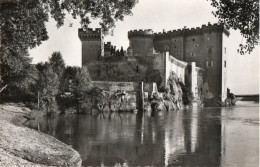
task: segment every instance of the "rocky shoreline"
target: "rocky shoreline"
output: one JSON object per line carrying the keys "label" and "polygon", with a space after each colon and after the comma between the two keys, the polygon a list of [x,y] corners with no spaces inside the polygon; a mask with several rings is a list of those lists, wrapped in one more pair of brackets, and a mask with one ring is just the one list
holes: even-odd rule
{"label": "rocky shoreline", "polygon": [[14,104],[1,104],[0,109],[0,166],[40,166],[38,167],[47,166],[81,166],[82,161],[78,152],[73,149],[67,145],[58,140],[53,137],[29,128],[23,126],[23,122],[30,118],[31,110],[25,107]]}

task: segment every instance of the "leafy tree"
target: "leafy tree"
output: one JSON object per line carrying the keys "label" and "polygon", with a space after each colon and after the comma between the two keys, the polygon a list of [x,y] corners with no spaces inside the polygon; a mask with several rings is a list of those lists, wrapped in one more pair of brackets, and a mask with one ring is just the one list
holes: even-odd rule
{"label": "leafy tree", "polygon": [[240,30],[241,35],[246,39],[246,44],[240,44],[240,49],[237,51],[241,53],[239,54],[249,53],[258,45],[259,41],[259,1],[257,0],[211,0],[211,5],[217,9],[213,14],[218,18],[220,23],[222,23],[228,28],[232,28],[236,30]]}
{"label": "leafy tree", "polygon": [[124,56],[124,52],[123,47],[121,47],[120,52],[120,56]]}
{"label": "leafy tree", "polygon": [[74,108],[77,103],[77,100],[70,95],[72,94],[66,94],[66,92],[72,93],[74,87],[74,90],[76,87],[75,82],[75,78],[78,71],[80,71],[80,67],[75,67],[67,66],[64,71],[62,76],[61,81],[59,88],[60,94],[61,92],[60,96],[56,96],[58,97],[56,98],[59,106],[59,109],[63,112],[64,112],[70,108]]}
{"label": "leafy tree", "polygon": [[62,76],[62,81],[61,79],[62,85],[61,83],[60,88],[61,92],[72,91],[73,81],[77,73],[80,69],[81,68],[77,67],[67,66],[64,71],[63,75]]}
{"label": "leafy tree", "polygon": [[85,66],[78,70],[75,78],[73,82],[73,84],[74,84],[72,93],[76,103],[76,107],[78,112],[79,112],[87,108],[88,106],[88,99],[86,96],[88,91],[90,91],[92,87],[91,80],[90,76],[88,72],[87,67],[85,67]]}
{"label": "leafy tree", "polygon": [[18,48],[23,49],[32,48],[40,44],[44,41],[48,39],[48,37],[45,23],[49,20],[49,15],[54,18],[57,22],[57,27],[63,26],[66,13],[71,14],[75,19],[78,15],[80,18],[82,27],[86,28],[90,23],[92,19],[100,19],[100,24],[105,34],[110,30],[108,29],[115,27],[115,22],[118,20],[123,20],[125,15],[131,15],[131,10],[137,2],[137,0],[117,0],[103,1],[89,0],[85,1],[79,0],[10,0],[2,0],[0,3],[0,19],[1,43],[2,47],[7,48],[10,50],[17,51]]}
{"label": "leafy tree", "polygon": [[59,91],[59,79],[56,73],[53,71],[52,66],[47,63],[43,64],[37,64],[37,68],[39,72],[39,78],[37,86],[39,95],[40,108],[43,109],[45,109],[47,114],[50,113],[57,112],[58,108],[56,102],[56,97]]}
{"label": "leafy tree", "polygon": [[55,73],[57,74],[59,78],[61,78],[65,69],[65,63],[60,52],[53,52],[51,58],[49,58],[49,63]]}
{"label": "leafy tree", "polygon": [[1,56],[0,57],[1,77],[0,81],[1,81],[0,85],[2,87],[6,86],[6,89],[1,92],[1,97],[5,97],[5,99],[10,98],[17,101],[23,101],[28,99],[24,97],[31,95],[30,88],[35,83],[38,78],[38,76],[35,67],[30,64],[31,62],[31,58],[29,58],[29,55],[26,49],[24,52],[24,50],[19,53],[20,54],[12,52],[7,52],[7,54],[2,54],[2,52],[0,52]]}
{"label": "leafy tree", "polygon": [[[114,28],[116,20],[123,20],[124,16],[131,14],[131,10],[137,2],[137,0],[117,0],[103,1],[89,0],[85,1],[79,0],[7,0],[0,0],[0,50],[1,58],[0,62],[1,70],[0,79],[1,83],[6,83],[5,77],[10,75],[10,70],[17,75],[20,70],[24,68],[21,67],[28,64],[28,58],[22,54],[28,51],[27,49],[36,47],[48,39],[46,24],[48,22],[49,16],[53,17],[57,22],[57,27],[63,26],[66,13],[70,14],[75,18],[79,15],[82,27],[86,28],[89,24],[91,19],[99,19],[104,33],[108,33],[109,29]],[[2,84],[0,88],[4,86]]]}
{"label": "leafy tree", "polygon": [[66,83],[62,82],[64,70],[65,70],[65,63],[60,52],[53,52],[50,58],[49,59],[49,64],[53,71],[54,72],[56,73],[60,84],[59,85],[59,94],[63,94],[65,92],[61,89],[65,86],[62,85]]}

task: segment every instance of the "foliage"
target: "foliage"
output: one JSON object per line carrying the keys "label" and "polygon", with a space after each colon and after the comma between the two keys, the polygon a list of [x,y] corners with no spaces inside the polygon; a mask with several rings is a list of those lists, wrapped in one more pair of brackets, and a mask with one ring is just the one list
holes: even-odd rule
{"label": "foliage", "polygon": [[157,85],[160,86],[162,82],[162,78],[159,71],[157,70],[150,70],[153,68],[150,68],[146,71],[144,81],[147,82],[156,82]]}
{"label": "foliage", "polygon": [[88,72],[87,67],[83,66],[85,67],[83,67],[77,71],[75,78],[73,81],[73,83],[72,94],[76,102],[76,107],[78,112],[87,108],[86,103],[87,105],[87,101],[86,94],[89,90],[91,90],[92,85],[91,84],[91,79]]}
{"label": "foliage", "polygon": [[[90,0],[86,1],[76,0],[70,1],[72,0],[0,0],[0,55],[1,53],[0,64],[1,68],[0,81],[1,87],[6,86],[3,84],[11,84],[22,88],[27,87],[34,82],[34,76],[29,79],[24,76],[34,75],[34,71],[29,65],[31,62],[27,55],[27,49],[36,47],[48,38],[46,26],[46,22],[48,22],[49,16],[53,17],[57,22],[57,27],[64,25],[65,13],[69,13],[75,18],[79,15],[82,27],[85,28],[89,25],[91,19],[100,19],[100,24],[105,35],[109,30],[115,26],[115,21],[119,20],[123,20],[124,16],[131,14],[131,10],[137,2],[137,0],[119,0],[103,1]],[[65,66],[61,59],[60,53],[54,53],[53,57],[50,60],[50,64],[53,65],[54,70],[60,77],[63,66]],[[7,88],[14,90],[11,85]],[[56,61],[57,64],[51,64]]]}
{"label": "foliage", "polygon": [[52,112],[56,112],[57,110],[57,106],[55,97],[56,97],[59,91],[59,79],[56,73],[53,71],[52,66],[47,63],[43,64],[42,63],[37,65],[37,68],[39,72],[39,79],[37,85],[39,95],[40,105],[41,108],[46,110],[47,113]]}
{"label": "foliage", "polygon": [[64,93],[62,89],[65,86],[61,86],[66,83],[62,82],[64,70],[65,70],[65,63],[60,52],[53,52],[50,58],[49,59],[49,64],[53,71],[54,72],[56,73],[59,81],[59,94],[60,94]]}
{"label": "foliage", "polygon": [[65,93],[65,90],[61,89],[63,88],[65,83],[62,82],[64,81],[63,77],[65,69],[65,65],[64,61],[60,52],[54,52],[50,58],[49,57],[49,62],[43,63],[39,63],[35,66],[38,70],[39,79],[37,84],[36,84],[34,88],[35,92],[40,93],[35,95],[36,98],[38,95],[38,99],[40,102],[40,108],[42,109],[46,108],[48,112],[50,110],[53,111],[57,111],[58,109],[56,102],[60,103],[60,109],[63,104],[64,103],[61,103],[63,99],[59,98],[61,95]]}
{"label": "foliage", "polygon": [[259,41],[259,1],[257,0],[211,0],[211,5],[217,9],[213,14],[219,19],[219,22],[224,24],[227,28],[231,28],[240,30],[241,35],[246,39],[246,43],[245,45],[241,43],[240,45],[240,49],[237,51],[241,53],[239,54],[250,53],[254,48],[254,47],[258,45]]}
{"label": "foliage", "polygon": [[0,3],[0,16],[1,46],[8,52],[12,52],[19,53],[19,51],[34,47],[41,44],[41,42],[48,39],[47,32],[45,24],[48,20],[48,14],[45,8],[46,5],[44,5],[38,0],[26,0],[24,1],[4,1]]}
{"label": "foliage", "polygon": [[19,54],[14,52],[5,52],[8,54],[3,54],[0,51],[1,55],[0,59],[1,73],[1,79],[0,77],[1,84],[0,82],[1,87],[5,85],[8,85],[6,89],[2,92],[1,91],[1,96],[6,98],[7,100],[7,97],[13,99],[20,101],[26,100],[25,96],[29,96],[32,92],[30,92],[30,88],[36,81],[38,76],[35,67],[30,64],[31,62],[31,57],[30,59],[28,53],[25,49],[25,51],[21,51]]}
{"label": "foliage", "polygon": [[0,17],[1,45],[9,51],[17,52],[17,51],[35,47],[35,46],[39,45],[44,41],[48,39],[48,37],[45,23],[49,20],[49,15],[54,18],[57,22],[57,27],[63,26],[66,13],[70,13],[75,19],[78,15],[80,18],[82,27],[86,28],[90,23],[92,19],[100,19],[100,24],[104,32],[107,33],[111,28],[115,27],[115,21],[119,20],[123,20],[125,15],[131,15],[131,10],[137,2],[137,0],[112,0],[108,1],[100,0],[102,1],[90,0],[87,1],[77,0],[10,0],[2,0],[0,3]]}
{"label": "foliage", "polygon": [[61,79],[62,76],[65,69],[65,63],[60,52],[53,52],[51,58],[49,58],[49,63],[54,72],[55,72],[60,79]]}
{"label": "foliage", "polygon": [[65,67],[61,80],[61,82],[59,86],[59,92],[60,92],[59,96],[56,97],[57,102],[59,106],[59,108],[62,112],[67,111],[68,108],[74,108],[76,103],[76,99],[75,99],[71,97],[71,93],[76,86],[75,83],[75,78],[78,71],[80,71],[80,68],[78,67],[74,67],[68,66],[66,67]]}
{"label": "foliage", "polygon": [[102,1],[90,0],[87,1],[77,0],[72,1],[66,0],[60,5],[61,10],[66,9],[75,18],[80,15],[81,20],[81,24],[83,28],[87,28],[90,22],[90,18],[95,19],[96,19],[100,18],[100,22],[101,28],[102,28],[104,33],[107,33],[109,29],[115,27],[115,21],[119,20],[123,20],[125,15],[130,15],[131,13],[132,15],[131,10],[135,5],[137,2],[137,0],[112,0],[108,1],[100,0]]}
{"label": "foliage", "polygon": [[60,91],[64,93],[65,92],[71,92],[72,90],[73,83],[72,83],[77,73],[80,69],[81,68],[77,67],[68,66],[66,67],[65,67],[61,80],[60,87]]}

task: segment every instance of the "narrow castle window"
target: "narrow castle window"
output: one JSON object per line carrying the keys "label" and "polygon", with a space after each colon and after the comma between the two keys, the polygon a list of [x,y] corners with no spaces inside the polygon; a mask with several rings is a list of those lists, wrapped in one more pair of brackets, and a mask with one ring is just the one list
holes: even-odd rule
{"label": "narrow castle window", "polygon": [[213,67],[213,61],[209,61],[209,59],[206,63],[207,67]]}
{"label": "narrow castle window", "polygon": [[176,49],[176,46],[175,47]]}
{"label": "narrow castle window", "polygon": [[194,55],[194,53],[192,51],[191,54],[192,58]]}
{"label": "narrow castle window", "polygon": [[211,57],[212,55],[212,47],[208,47],[208,56]]}
{"label": "narrow castle window", "polygon": [[192,41],[194,42],[195,40],[193,37]]}
{"label": "narrow castle window", "polygon": [[176,55],[179,55],[178,51],[177,53],[176,51]]}
{"label": "narrow castle window", "polygon": [[226,46],[224,49],[224,53],[226,54]]}
{"label": "narrow castle window", "polygon": [[136,67],[136,71],[138,74],[139,70],[139,67],[137,65]]}
{"label": "narrow castle window", "polygon": [[226,61],[224,61],[224,66],[226,69]]}

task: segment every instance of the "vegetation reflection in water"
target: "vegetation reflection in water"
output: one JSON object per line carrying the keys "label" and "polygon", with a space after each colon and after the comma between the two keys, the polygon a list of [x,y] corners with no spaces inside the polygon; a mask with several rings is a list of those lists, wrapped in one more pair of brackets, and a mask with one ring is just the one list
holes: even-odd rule
{"label": "vegetation reflection in water", "polygon": [[[237,165],[241,166],[258,166],[258,133],[259,128],[258,109],[258,104],[241,102],[236,108],[211,108],[162,112],[156,114],[150,113],[145,113],[144,115],[128,113],[115,114],[116,113],[93,116],[89,115],[74,115],[71,117],[59,117],[42,119],[39,123],[42,131],[51,135],[75,148],[81,155],[83,162],[83,166],[95,166],[99,165],[112,166],[116,165],[137,166],[149,166],[153,165],[158,166],[176,165],[215,166]],[[36,128],[38,123],[32,121],[30,126]]]}

